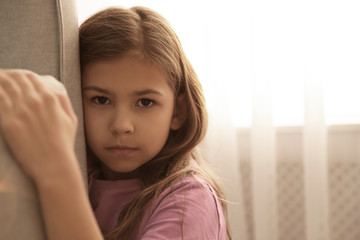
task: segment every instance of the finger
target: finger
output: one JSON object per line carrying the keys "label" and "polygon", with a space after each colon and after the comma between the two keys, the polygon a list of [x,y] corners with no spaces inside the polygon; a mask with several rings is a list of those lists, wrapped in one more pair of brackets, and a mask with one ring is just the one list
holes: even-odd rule
{"label": "finger", "polygon": [[49,87],[41,76],[37,74],[33,73],[30,74],[28,74],[29,81],[34,89],[35,89],[36,94],[32,97],[36,96],[37,100],[47,105],[53,111],[55,111],[57,105],[61,105],[59,100],[54,91]]}
{"label": "finger", "polygon": [[40,75],[33,73],[28,73],[28,77],[32,86],[36,91],[40,93],[48,90],[48,86],[46,86],[43,80],[42,80]]}
{"label": "finger", "polygon": [[0,84],[4,91],[7,93],[8,99],[14,101],[12,102],[17,102],[22,96],[22,90],[14,79],[15,78],[8,73],[10,72],[5,70],[0,72]]}
{"label": "finger", "polygon": [[[72,106],[72,104],[67,94],[67,93],[66,89],[62,83],[53,77],[51,76],[41,76],[37,75],[38,80],[32,79],[33,80],[35,85],[42,84],[44,84],[46,89],[47,87],[49,91],[56,95],[58,100],[59,100],[61,107],[65,110],[66,114],[72,118],[72,120],[76,120],[76,116]],[[36,81],[41,79],[41,84]]]}
{"label": "finger", "polygon": [[30,94],[31,97],[33,95],[35,90],[32,84],[29,79],[29,76],[34,73],[30,72],[32,71],[22,70],[9,70],[8,73],[9,77],[10,75],[19,87],[23,96],[27,98]]}
{"label": "finger", "polygon": [[40,78],[43,82],[46,85],[52,89],[58,92],[66,94],[67,93],[66,89],[62,83],[53,77],[49,75],[44,75],[46,76],[40,76]]}
{"label": "finger", "polygon": [[62,107],[70,118],[74,121],[77,121],[77,117],[75,113],[71,102],[70,99],[66,93],[66,95],[62,93],[57,93],[58,97],[59,97],[60,103]]}
{"label": "finger", "polygon": [[7,114],[12,107],[12,103],[8,94],[0,84],[0,120],[1,118],[1,117],[7,115]]}
{"label": "finger", "polygon": [[67,92],[65,88],[62,83],[61,83],[56,79],[54,77],[47,75],[48,76],[44,76],[36,74],[32,73],[34,74],[30,74],[29,77],[34,88],[35,88],[41,93],[50,94],[54,94],[54,92],[57,92],[66,94]]}
{"label": "finger", "polygon": [[[65,113],[73,122],[77,122],[77,118],[75,114],[70,100],[67,94],[67,92],[63,84],[53,77],[51,76],[42,76],[35,74],[37,75],[30,75],[30,79],[34,87],[38,90],[42,97],[50,106],[54,103],[59,104],[61,108]],[[55,108],[52,109],[55,110]]]}

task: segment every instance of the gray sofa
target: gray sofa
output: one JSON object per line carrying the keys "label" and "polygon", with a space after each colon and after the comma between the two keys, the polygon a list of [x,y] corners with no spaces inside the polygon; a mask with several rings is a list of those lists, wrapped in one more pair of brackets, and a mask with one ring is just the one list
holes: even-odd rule
{"label": "gray sofa", "polygon": [[[15,68],[28,69],[43,75],[52,75],[64,84],[67,89],[79,119],[79,129],[76,144],[76,152],[86,181],[85,146],[82,122],[82,110],[79,59],[78,48],[78,24],[75,0],[0,0],[0,68]],[[35,188],[32,183],[21,171],[12,157],[0,135],[0,240],[14,240],[26,239],[31,240],[40,240],[46,238]]]}

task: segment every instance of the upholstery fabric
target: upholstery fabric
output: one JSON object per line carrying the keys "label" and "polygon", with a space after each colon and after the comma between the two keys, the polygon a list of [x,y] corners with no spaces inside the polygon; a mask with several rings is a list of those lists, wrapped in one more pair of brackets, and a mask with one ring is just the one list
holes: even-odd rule
{"label": "upholstery fabric", "polygon": [[[78,24],[75,0],[0,0],[0,68],[27,69],[42,75],[50,75],[64,83],[79,119],[79,129],[76,142],[76,152],[86,181],[85,160],[85,143],[82,122],[82,110],[78,42]],[[19,239],[37,240],[46,239],[45,232],[41,215],[39,202],[36,195],[36,191],[31,181],[25,176],[12,157],[0,135],[0,240],[15,240]]]}

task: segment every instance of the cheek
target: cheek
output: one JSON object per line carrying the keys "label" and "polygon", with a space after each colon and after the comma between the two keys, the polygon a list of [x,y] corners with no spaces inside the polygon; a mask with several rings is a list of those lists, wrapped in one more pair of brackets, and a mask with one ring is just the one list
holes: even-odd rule
{"label": "cheek", "polygon": [[155,153],[153,154],[157,154],[164,146],[168,138],[169,132],[169,128],[164,127],[164,124],[162,128],[158,127],[154,127],[146,129],[146,134],[142,134],[142,138],[147,147],[149,151]]}
{"label": "cheek", "polygon": [[101,123],[101,118],[96,117],[96,115],[92,114],[89,112],[84,110],[84,118],[85,128],[86,138],[89,143],[95,141],[97,140],[95,139],[100,139],[101,133],[104,132],[102,127],[104,123]]}
{"label": "cheek", "polygon": [[95,139],[96,133],[94,132],[94,128],[90,125],[92,124],[86,124],[85,122],[85,130],[86,140],[88,144],[92,147],[93,143]]}
{"label": "cheek", "polygon": [[173,112],[172,114],[172,109],[169,105],[168,107],[164,107],[157,109],[157,110],[150,113],[145,116],[141,116],[141,121],[145,121],[143,120],[146,119],[146,124],[153,128],[161,129],[170,128],[170,126],[172,118]]}
{"label": "cheek", "polygon": [[172,117],[172,113],[168,113],[167,111],[163,111],[161,112],[156,113],[158,114],[154,114],[152,118],[147,118],[146,125],[146,132],[147,130],[149,136],[155,137],[160,140],[160,139],[165,142],[167,138],[170,130],[170,128]]}

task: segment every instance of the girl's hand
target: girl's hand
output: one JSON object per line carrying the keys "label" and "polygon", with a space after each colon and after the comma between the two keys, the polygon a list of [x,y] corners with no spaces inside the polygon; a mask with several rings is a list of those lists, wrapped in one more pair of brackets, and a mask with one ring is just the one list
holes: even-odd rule
{"label": "girl's hand", "polygon": [[[67,169],[77,167],[75,159],[74,147],[77,124],[77,118],[74,112],[70,101],[65,90],[64,92],[56,91],[47,84],[42,81],[42,77],[32,72],[24,70],[0,70],[0,130],[9,148],[27,175],[29,175],[36,182],[61,176]],[[57,81],[54,79],[47,79],[47,81]]]}

